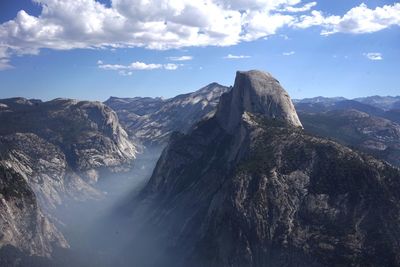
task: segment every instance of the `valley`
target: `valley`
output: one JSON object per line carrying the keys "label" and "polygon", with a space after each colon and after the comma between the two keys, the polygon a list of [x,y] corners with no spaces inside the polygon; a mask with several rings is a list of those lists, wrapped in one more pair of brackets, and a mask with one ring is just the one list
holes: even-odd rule
{"label": "valley", "polygon": [[105,103],[64,99],[46,101],[20,98],[0,99],[0,160],[1,190],[0,225],[2,232],[0,239],[0,264],[6,266],[149,266],[294,266],[395,266],[400,264],[399,246],[400,194],[400,125],[396,114],[400,98],[376,97],[353,99],[319,97],[292,101],[278,81],[269,73],[254,70],[237,73],[233,88],[213,82],[195,92],[166,99],[144,97],[126,98],[110,97]]}

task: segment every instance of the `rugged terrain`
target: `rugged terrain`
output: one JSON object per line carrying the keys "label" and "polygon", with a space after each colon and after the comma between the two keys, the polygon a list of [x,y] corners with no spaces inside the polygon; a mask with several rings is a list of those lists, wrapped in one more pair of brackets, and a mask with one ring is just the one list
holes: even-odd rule
{"label": "rugged terrain", "polygon": [[[143,266],[161,267],[201,266],[400,266],[400,172],[395,166],[400,166],[400,118],[397,97],[374,97],[355,99],[321,97],[292,101],[278,81],[268,73],[257,71],[237,72],[234,88],[230,88],[213,83],[195,92],[168,99],[156,98],[111,98],[104,103],[61,99],[44,102],[32,99],[16,98],[0,100],[0,266]],[[152,175],[155,162],[166,145]],[[383,159],[390,163],[375,159],[367,154]]]}
{"label": "rugged terrain", "polygon": [[212,83],[194,92],[181,95],[168,99],[164,100],[160,98],[120,98],[112,97],[104,102],[116,111],[121,121],[131,135],[147,146],[164,146],[168,141],[170,134],[174,131],[187,132],[192,125],[211,112],[215,111],[221,95],[229,90],[229,88],[216,83]]}
{"label": "rugged terrain", "polygon": [[141,253],[134,254],[134,249],[128,251],[134,260],[144,260],[139,256],[146,255],[149,266],[385,266],[396,266],[400,264],[400,193],[400,171],[384,162],[354,151],[333,141],[309,135],[303,130],[289,97],[276,80],[269,74],[258,71],[238,72],[233,90],[223,95],[215,116],[200,122],[186,134],[175,134],[164,151],[148,184],[140,195],[138,201],[142,204],[134,208],[135,217],[146,218],[143,228],[132,234],[134,240],[141,240],[145,234],[148,242],[141,242],[137,247],[142,247]]}
{"label": "rugged terrain", "polygon": [[[60,206],[68,207],[72,203],[102,198],[104,194],[97,186],[97,181],[115,172],[119,172],[129,169],[136,154],[136,148],[120,125],[116,113],[100,102],[79,101],[66,99],[58,99],[46,102],[21,98],[0,99],[1,106],[0,113],[0,157],[2,192],[2,207],[0,211],[2,235],[0,245],[3,252],[7,245],[13,246],[27,255],[50,256],[54,244],[64,248],[69,245],[55,225],[63,227],[65,222],[61,220],[59,214],[68,217],[68,213],[60,213]],[[3,261],[4,253],[0,253]]]}
{"label": "rugged terrain", "polygon": [[[306,130],[317,135],[331,138],[341,143],[385,160],[394,165],[400,167],[400,114],[395,106],[397,97],[376,97],[359,98],[354,100],[348,100],[341,98],[327,98],[319,97],[308,99],[296,100],[296,107],[300,118]],[[380,108],[385,106],[385,109]]]}
{"label": "rugged terrain", "polygon": [[20,249],[29,255],[32,254],[42,256],[49,256],[52,251],[52,245],[63,247],[68,247],[67,243],[60,232],[56,228],[43,214],[39,206],[35,195],[33,191],[29,186],[26,180],[17,172],[0,163],[0,223],[1,229],[0,242],[0,246],[11,245]]}
{"label": "rugged terrain", "polygon": [[339,110],[313,114],[300,114],[300,117],[306,129],[311,132],[320,136],[324,136],[332,138],[348,145],[387,161],[397,166],[400,166],[400,125],[387,119],[376,117],[360,111],[349,109],[351,110]]}

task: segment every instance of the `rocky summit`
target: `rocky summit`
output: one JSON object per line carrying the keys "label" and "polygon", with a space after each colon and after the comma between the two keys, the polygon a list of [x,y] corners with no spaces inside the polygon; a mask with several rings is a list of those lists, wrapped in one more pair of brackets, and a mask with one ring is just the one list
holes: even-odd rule
{"label": "rocky summit", "polygon": [[283,121],[289,125],[295,127],[302,127],[301,123],[298,117],[294,107],[287,92],[281,87],[279,81],[273,77],[268,73],[254,70],[244,72],[237,71],[234,87],[231,92],[222,96],[220,102],[216,116],[220,123],[226,130],[230,131],[236,128],[239,124],[242,116],[246,111],[254,114],[261,114],[267,118]]}
{"label": "rocky summit", "polygon": [[[146,235],[146,242],[140,242],[142,254],[131,248],[127,254],[135,260],[141,259],[150,266],[238,266],[400,266],[400,170],[388,164],[352,150],[335,142],[307,134],[303,129],[288,95],[270,74],[259,71],[237,72],[234,88],[223,95],[215,116],[197,123],[187,134],[174,134],[158,162],[150,181],[138,197],[139,204],[134,207],[136,218],[144,219],[143,227],[131,236],[133,240],[141,240]],[[151,257],[147,257],[151,248]]]}

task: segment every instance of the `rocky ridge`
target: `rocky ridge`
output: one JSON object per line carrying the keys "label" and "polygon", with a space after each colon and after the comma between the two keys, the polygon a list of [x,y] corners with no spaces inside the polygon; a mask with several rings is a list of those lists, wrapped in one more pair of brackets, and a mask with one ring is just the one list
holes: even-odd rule
{"label": "rocky ridge", "polygon": [[400,248],[397,241],[400,237],[400,171],[386,163],[354,151],[332,141],[306,134],[299,124],[295,110],[291,108],[290,99],[269,74],[256,71],[238,73],[232,92],[223,95],[216,116],[200,122],[187,134],[174,134],[159,160],[150,180],[140,197],[145,208],[136,208],[136,213],[147,216],[144,231],[161,233],[153,239],[154,244],[164,244],[161,255],[153,255],[150,266],[276,266],[395,266],[400,264]]}

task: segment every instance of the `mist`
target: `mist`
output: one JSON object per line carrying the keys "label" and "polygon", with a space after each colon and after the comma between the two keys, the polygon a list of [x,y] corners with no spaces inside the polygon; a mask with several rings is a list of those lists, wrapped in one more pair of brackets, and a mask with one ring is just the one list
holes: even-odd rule
{"label": "mist", "polygon": [[143,227],[144,222],[137,212],[133,215],[137,202],[137,196],[148,181],[162,151],[162,146],[148,148],[138,155],[134,162],[133,168],[129,172],[121,173],[112,173],[108,171],[103,171],[95,188],[104,193],[104,198],[79,202],[75,201],[68,201],[55,211],[55,216],[59,222],[57,226],[62,232],[70,245],[70,249],[55,249],[52,258],[52,264],[56,266],[114,266],[118,267],[131,266],[153,266],[154,252],[158,250],[152,240],[159,235]]}

